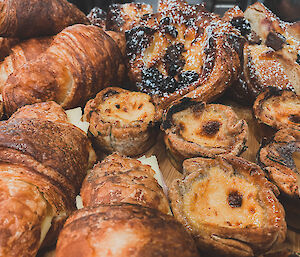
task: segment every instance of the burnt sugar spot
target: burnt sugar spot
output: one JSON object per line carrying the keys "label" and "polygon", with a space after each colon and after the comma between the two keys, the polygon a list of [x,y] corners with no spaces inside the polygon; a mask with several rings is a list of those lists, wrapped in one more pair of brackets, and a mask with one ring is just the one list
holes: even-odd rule
{"label": "burnt sugar spot", "polygon": [[211,137],[215,136],[219,130],[222,124],[220,123],[222,122],[216,121],[209,121],[205,123],[202,127],[201,134],[206,136]]}
{"label": "burnt sugar spot", "polygon": [[229,205],[233,208],[237,208],[242,206],[243,195],[238,192],[239,191],[234,190],[229,193],[228,198],[227,200]]}

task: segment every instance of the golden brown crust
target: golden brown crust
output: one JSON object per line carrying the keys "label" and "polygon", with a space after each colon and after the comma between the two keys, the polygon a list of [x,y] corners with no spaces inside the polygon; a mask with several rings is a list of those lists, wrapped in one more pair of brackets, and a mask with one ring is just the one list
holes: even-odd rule
{"label": "golden brown crust", "polygon": [[260,122],[264,123],[277,129],[288,128],[294,129],[300,131],[300,96],[293,92],[289,90],[281,90],[274,88],[268,88],[265,92],[261,93],[257,98],[254,104],[253,109],[256,118],[260,120]]}
{"label": "golden brown crust", "polygon": [[66,28],[55,37],[50,47],[39,58],[28,63],[20,68],[10,75],[3,90],[3,97],[5,104],[5,109],[8,114],[12,114],[18,107],[28,104],[52,100],[56,101],[65,108],[71,108],[82,105],[89,99],[102,89],[123,79],[124,66],[120,51],[114,41],[98,27],[78,24]]}
{"label": "golden brown crust", "polygon": [[142,19],[139,25],[126,33],[127,43],[127,53],[129,58],[130,74],[131,79],[136,82],[138,89],[151,95],[156,103],[162,111],[173,101],[185,95],[188,97],[197,98],[204,101],[210,101],[220,95],[230,83],[234,80],[239,69],[239,60],[237,52],[242,44],[241,39],[236,30],[227,22],[223,21],[217,16],[204,10],[203,6],[199,5],[192,6],[180,0],[178,1],[166,1],[160,5],[159,12],[153,15],[145,17]]}
{"label": "golden brown crust", "polygon": [[148,150],[154,143],[156,139],[156,130],[155,126],[156,120],[156,109],[152,102],[150,97],[146,94],[138,92],[133,92],[123,89],[115,87],[109,87],[98,93],[96,97],[88,102],[85,108],[84,113],[86,120],[90,123],[89,130],[95,139],[96,146],[100,149],[110,153],[116,151],[128,156],[136,156]]}
{"label": "golden brown crust", "polygon": [[143,15],[149,15],[153,13],[153,11],[152,6],[148,4],[138,3],[128,3],[124,4],[111,4],[107,13],[106,22],[106,29],[118,32],[124,32],[131,29],[139,24],[141,19],[143,18]]}
{"label": "golden brown crust", "polygon": [[[15,244],[24,250],[27,242],[35,246],[30,250],[37,252],[40,242],[41,228],[44,219],[48,216],[54,216],[51,233],[57,233],[56,229],[59,228],[66,217],[71,211],[75,209],[75,198],[79,191],[82,182],[89,165],[90,157],[93,150],[87,136],[78,128],[67,122],[66,116],[60,106],[53,102],[37,104],[20,108],[16,114],[6,121],[0,122],[0,167],[1,173],[0,180],[15,181],[28,188],[32,188],[38,192],[37,201],[44,203],[42,214],[28,214],[28,219],[23,216],[19,216],[18,212],[15,213],[15,223],[18,231],[24,231],[24,237],[28,234],[29,237],[31,233],[26,226],[17,226],[18,222],[22,223],[26,222],[34,228],[34,237],[26,238],[22,237],[22,233],[17,237],[13,236],[8,240],[9,244]],[[28,205],[32,199],[29,197]],[[4,239],[1,244],[7,242]],[[3,202],[3,209],[6,205]],[[1,218],[5,218],[1,213]],[[32,193],[27,194],[31,197]],[[14,199],[10,200],[14,203]]]}
{"label": "golden brown crust", "polygon": [[191,237],[177,221],[171,216],[163,214],[156,210],[136,205],[123,204],[112,206],[101,205],[94,208],[82,209],[73,214],[67,221],[59,237],[56,250],[56,257],[78,256],[95,257],[100,255],[104,257],[108,256],[121,257],[136,257],[141,256],[145,257],[164,256],[169,257],[173,256],[182,257],[194,257],[199,256],[193,241]]}
{"label": "golden brown crust", "polygon": [[6,82],[8,76],[20,67],[27,62],[35,59],[49,47],[53,39],[52,37],[46,37],[42,38],[36,38],[27,40],[20,43],[14,46],[10,51],[10,55],[6,57],[4,61],[0,65],[0,91],[3,86]]}
{"label": "golden brown crust", "polygon": [[239,155],[244,151],[248,136],[248,126],[245,120],[239,120],[234,111],[228,106],[217,104],[206,104],[198,100],[187,98],[186,97],[173,103],[166,111],[163,117],[161,128],[165,133],[164,140],[167,148],[172,156],[178,164],[177,166],[181,167],[182,161],[188,158],[200,156],[213,158],[222,154],[228,154]]}
{"label": "golden brown crust", "polygon": [[0,5],[0,35],[3,36],[8,37],[27,38],[48,35],[54,35],[56,34],[68,26],[79,23],[88,24],[88,20],[84,13],[81,12],[77,7],[65,0],[46,0],[42,1],[36,0],[25,0],[21,1],[15,0],[3,0]]}
{"label": "golden brown crust", "polygon": [[19,40],[14,38],[4,38],[0,37],[0,61],[2,61],[5,57],[9,55],[11,51],[11,48],[16,44],[17,44]]}
{"label": "golden brown crust", "polygon": [[258,152],[257,156],[259,164],[266,170],[269,177],[279,188],[283,193],[291,197],[300,199],[300,178],[299,174],[300,146],[300,131],[292,129],[283,129],[278,131],[270,142],[264,142]]}
{"label": "golden brown crust", "polygon": [[277,188],[266,179],[262,170],[255,164],[247,161],[241,158],[230,155],[226,155],[215,159],[195,158],[189,159],[184,162],[184,172],[187,176],[182,180],[176,180],[174,181],[169,194],[174,215],[192,234],[196,240],[198,248],[215,256],[219,254],[227,256],[253,256],[257,254],[265,252],[275,244],[284,241],[286,233],[286,225],[284,217],[284,210],[274,194],[274,192],[278,193]]}
{"label": "golden brown crust", "polygon": [[117,154],[112,154],[104,159],[101,163],[97,164],[89,173],[85,179],[81,189],[81,195],[84,207],[95,206],[99,204],[110,204],[129,203],[136,204],[156,209],[164,213],[168,214],[170,210],[167,198],[164,194],[162,189],[154,177],[155,172],[147,165],[143,165],[140,161],[133,159],[123,157]]}

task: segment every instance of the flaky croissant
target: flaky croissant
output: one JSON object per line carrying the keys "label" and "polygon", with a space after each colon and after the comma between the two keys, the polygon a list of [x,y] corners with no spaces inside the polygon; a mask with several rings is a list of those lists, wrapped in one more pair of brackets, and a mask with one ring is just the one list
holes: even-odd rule
{"label": "flaky croissant", "polygon": [[46,101],[53,100],[61,105],[65,108],[71,108],[85,104],[86,101],[106,86],[120,83],[125,68],[119,48],[113,40],[99,28],[95,26],[78,24],[67,28],[55,36],[51,45],[39,58],[27,63],[10,75],[2,91],[6,113],[11,114],[19,107],[29,104]]}
{"label": "flaky croissant", "polygon": [[[9,75],[15,70],[19,68],[28,61],[36,59],[41,53],[45,52],[50,45],[54,37],[42,37],[40,38],[35,38],[24,41],[16,45],[10,49],[10,54],[0,64],[0,91],[5,83]],[[5,42],[2,41],[4,45]],[[1,58],[1,52],[0,55]]]}
{"label": "flaky croissant", "polygon": [[0,36],[8,37],[27,38],[46,35],[54,35],[56,34],[68,26],[79,23],[89,24],[87,17],[77,7],[65,0],[45,0],[41,1],[37,0],[4,0],[0,2]]}
{"label": "flaky croissant", "polygon": [[60,106],[53,102],[47,102],[21,108],[9,120],[0,122],[0,239],[0,256],[35,256],[44,239],[47,240],[54,235],[61,226],[65,219],[75,207],[75,198],[88,168],[94,160],[94,152],[88,139],[83,131],[68,122],[66,114]]}

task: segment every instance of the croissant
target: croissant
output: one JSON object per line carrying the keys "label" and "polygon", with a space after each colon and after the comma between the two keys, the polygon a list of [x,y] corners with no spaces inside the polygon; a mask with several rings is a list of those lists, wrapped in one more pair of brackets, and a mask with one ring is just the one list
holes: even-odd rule
{"label": "croissant", "polygon": [[10,55],[5,58],[3,62],[1,62],[0,67],[0,92],[8,77],[13,71],[17,69],[27,62],[36,59],[41,53],[45,52],[50,45],[54,37],[43,37],[41,38],[36,38],[27,40],[20,43],[11,48]]}
{"label": "croissant", "polygon": [[27,104],[46,101],[53,100],[61,105],[65,108],[71,108],[85,104],[85,102],[103,88],[109,85],[118,83],[122,80],[125,67],[123,61],[120,50],[114,41],[98,27],[89,25],[76,24],[67,28],[55,36],[51,45],[39,58],[27,63],[15,71],[9,77],[2,91],[6,113],[10,116],[17,108]]}
{"label": "croissant", "polygon": [[9,120],[0,122],[0,222],[0,256],[35,256],[44,239],[48,242],[57,232],[70,212],[75,209],[75,199],[87,170],[95,160],[94,152],[86,135],[83,131],[68,122],[66,114],[60,106],[53,102],[46,102],[20,108]]}
{"label": "croissant", "polygon": [[83,23],[88,24],[89,22],[87,17],[77,7],[65,0],[45,0],[41,1],[37,0],[4,0],[0,2],[0,36],[22,38],[27,38],[48,35],[54,35],[56,34],[68,26],[79,23]]}
{"label": "croissant", "polygon": [[11,48],[12,47],[18,42],[18,39],[12,38],[1,38],[0,36],[0,61],[2,61],[6,56],[10,54]]}

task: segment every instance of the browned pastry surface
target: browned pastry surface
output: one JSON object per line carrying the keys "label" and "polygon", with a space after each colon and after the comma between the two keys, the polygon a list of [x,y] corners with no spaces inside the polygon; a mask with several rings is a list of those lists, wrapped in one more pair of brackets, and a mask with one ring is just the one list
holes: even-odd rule
{"label": "browned pastry surface", "polygon": [[204,101],[210,101],[220,95],[235,78],[240,66],[239,62],[238,53],[242,45],[243,40],[235,29],[227,22],[221,20],[217,15],[207,12],[202,5],[189,5],[182,0],[176,1],[167,0],[160,2],[158,13],[152,15],[144,16],[136,27],[126,33],[127,43],[127,53],[129,58],[130,74],[131,79],[137,83],[138,89],[151,95],[156,103],[162,110],[174,100],[179,98],[184,95],[188,97],[198,98]]}
{"label": "browned pastry surface", "polygon": [[156,109],[149,95],[139,92],[133,92],[123,89],[115,87],[108,87],[97,94],[96,98],[89,101],[85,107],[84,114],[86,120],[90,123],[89,130],[95,139],[95,145],[102,150],[110,153],[116,151],[129,156],[136,156],[146,151],[155,143],[157,131],[155,127],[157,119],[156,114]]}
{"label": "browned pastry surface", "polygon": [[[70,212],[75,209],[75,200],[88,167],[94,162],[94,152],[86,135],[79,129],[68,122],[62,108],[54,102],[48,102],[20,108],[9,120],[0,122],[0,164],[1,198],[6,199],[0,202],[1,213],[0,219],[7,222],[1,222],[1,237],[5,236],[0,242],[1,247],[0,256],[34,256],[43,240],[42,235],[48,231],[41,231],[48,216],[52,222],[52,228],[59,228],[59,227]],[[59,232],[52,229],[52,233]],[[22,255],[16,254],[22,252]]]}
{"label": "browned pastry surface", "polygon": [[274,137],[270,142],[264,142],[258,152],[257,156],[259,164],[265,169],[267,173],[270,178],[279,188],[285,194],[295,198],[300,198],[300,153],[300,131],[291,129],[282,129],[277,132]]}
{"label": "browned pastry surface", "polygon": [[153,12],[152,6],[147,4],[139,3],[128,3],[124,4],[113,4],[109,7],[106,20],[106,29],[118,32],[124,32],[131,29],[139,24],[140,21],[144,15],[152,14]]}
{"label": "browned pastry surface", "polygon": [[115,83],[119,83],[123,79],[124,66],[120,51],[115,42],[99,28],[95,26],[89,26],[78,24],[66,28],[55,37],[50,47],[39,58],[27,63],[12,73],[9,77],[6,84],[3,88],[3,97],[5,105],[5,109],[8,114],[12,114],[17,108],[27,104],[46,101],[50,100],[54,100],[65,108],[71,108],[82,105],[103,88]]}
{"label": "browned pastry surface", "polygon": [[259,95],[256,100],[253,107],[254,113],[257,119],[266,124],[273,127],[278,129],[287,128],[291,128],[300,131],[300,96],[293,92],[289,90],[279,90],[275,88],[268,88],[267,90]]}
{"label": "browned pastry surface", "polygon": [[253,256],[265,252],[276,244],[284,241],[286,233],[286,227],[284,210],[274,194],[278,194],[278,189],[265,178],[264,173],[257,165],[239,157],[228,155],[216,158],[217,159],[195,158],[186,160],[183,165],[184,169],[185,178],[181,180],[175,180],[172,185],[169,196],[171,200],[172,209],[175,216],[193,235],[200,250],[209,253],[213,256]]}
{"label": "browned pastry surface", "polygon": [[54,35],[56,34],[68,26],[79,23],[89,24],[87,17],[77,7],[65,0],[45,0],[41,1],[37,0],[3,0],[0,4],[0,36],[8,37],[27,38],[48,35]]}
{"label": "browned pastry surface", "polygon": [[17,69],[27,62],[35,59],[49,47],[53,39],[52,37],[44,37],[42,38],[36,38],[27,40],[20,43],[13,47],[10,51],[10,55],[6,57],[4,61],[0,63],[0,92],[8,77],[13,71]]}
{"label": "browned pastry surface", "polygon": [[156,210],[136,205],[122,204],[121,205],[111,206],[102,205],[92,208],[81,209],[72,215],[67,221],[59,237],[56,252],[56,257],[66,257],[70,256],[75,257],[79,256],[92,257],[101,257],[124,257],[128,256],[133,257],[153,257],[157,256],[174,257],[194,257],[199,256],[194,243],[191,237],[185,230],[182,225],[175,220],[172,216],[164,214]]}
{"label": "browned pastry surface", "polygon": [[84,207],[88,207],[95,206],[99,204],[108,204],[129,203],[136,204],[156,209],[167,214],[170,212],[168,201],[162,189],[154,177],[155,173],[149,165],[143,165],[140,161],[124,157],[123,157],[115,153],[105,158],[102,162],[96,165],[89,173],[85,179],[81,191],[81,195]]}
{"label": "browned pastry surface", "polygon": [[9,55],[12,47],[17,43],[18,43],[18,39],[12,38],[4,38],[0,37],[0,61],[2,61],[5,57]]}
{"label": "browned pastry surface", "polygon": [[198,100],[187,98],[184,98],[174,103],[168,108],[163,117],[163,121],[161,127],[164,132],[164,140],[167,148],[170,152],[171,157],[174,158],[180,168],[184,159],[200,156],[205,157],[215,157],[222,154],[229,154],[238,155],[242,153],[245,149],[248,136],[248,126],[245,120],[239,120],[237,116],[231,107],[219,104],[206,104]]}

